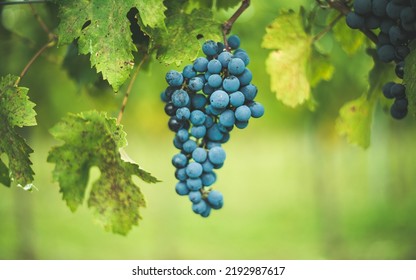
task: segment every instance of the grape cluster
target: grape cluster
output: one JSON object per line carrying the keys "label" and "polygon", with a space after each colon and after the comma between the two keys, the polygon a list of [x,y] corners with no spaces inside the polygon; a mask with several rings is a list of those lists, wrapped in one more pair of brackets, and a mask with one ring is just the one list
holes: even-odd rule
{"label": "grape cluster", "polygon": [[[353,4],[353,11],[347,14],[346,18],[346,22],[349,27],[355,29],[379,29],[377,47],[377,53],[380,60],[387,63],[394,61],[396,64],[395,71],[397,76],[402,80],[404,75],[404,59],[410,52],[408,45],[416,36],[416,0],[355,0]],[[384,97],[395,100],[390,109],[391,116],[397,119],[402,119],[407,115],[408,109],[408,100],[406,96],[406,89],[404,85],[392,82],[388,82],[383,87]]]}
{"label": "grape cluster", "polygon": [[172,157],[172,164],[176,168],[175,176],[179,181],[176,185],[176,192],[180,195],[187,195],[192,203],[192,210],[203,217],[208,217],[212,209],[220,209],[223,205],[223,195],[218,191],[211,188],[217,178],[215,171],[223,166],[226,156],[222,145],[230,140],[230,133],[234,126],[240,129],[247,127],[250,118],[260,118],[264,113],[263,105],[253,100],[257,94],[257,87],[251,83],[252,79],[252,72],[246,67],[250,60],[246,52],[239,48],[240,40],[238,36],[232,35],[227,39],[228,49],[222,43],[209,40],[202,44],[202,50],[206,57],[199,57],[191,64],[184,67],[182,72],[172,70],[167,73],[165,78],[169,86],[161,93],[161,98],[165,103],[165,112],[170,118],[168,123],[169,129],[176,133],[173,142],[174,146],[181,151]]}

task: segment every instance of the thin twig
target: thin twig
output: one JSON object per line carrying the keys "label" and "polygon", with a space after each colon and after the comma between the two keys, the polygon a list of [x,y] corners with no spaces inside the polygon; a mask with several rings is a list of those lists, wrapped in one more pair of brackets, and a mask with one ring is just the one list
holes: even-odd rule
{"label": "thin twig", "polygon": [[229,48],[226,36],[230,33],[231,30],[234,23],[249,6],[250,4],[250,0],[242,0],[242,2],[240,6],[236,11],[222,26],[223,37],[224,43],[225,46],[227,51],[229,51]]}
{"label": "thin twig", "polygon": [[340,19],[344,17],[344,15],[340,13],[335,19],[320,32],[313,37],[313,40],[314,42],[319,40],[320,39],[326,34],[330,31],[332,30],[332,29]]}
{"label": "thin twig", "polygon": [[128,98],[132,89],[132,87],[142,66],[148,57],[147,53],[140,62],[135,71],[129,83],[123,100],[122,105],[119,112],[117,119],[117,124],[118,126],[121,122],[124,112],[126,106],[128,101]]}
{"label": "thin twig", "polygon": [[[337,0],[327,0],[328,5],[341,13],[346,16],[352,10],[344,2]],[[378,39],[376,34],[369,30],[370,29],[360,29],[360,31],[365,35],[372,41],[376,44],[378,43]]]}
{"label": "thin twig", "polygon": [[29,4],[38,4],[50,2],[52,1],[43,0],[42,2],[42,0],[36,1],[38,0],[34,0],[30,1],[21,1],[5,2],[0,2],[0,6],[11,5]]}
{"label": "thin twig", "polygon": [[35,8],[34,8],[32,4],[28,5],[30,6],[32,13],[35,18],[38,22],[41,27],[48,36],[49,40],[52,40],[55,36],[56,38],[55,34],[52,33],[41,17],[37,12]]}
{"label": "thin twig", "polygon": [[15,86],[17,87],[19,84],[22,78],[24,77],[28,70],[40,55],[47,49],[51,47],[55,44],[55,40],[48,42],[39,49],[36,53],[30,60],[26,65],[20,74],[17,80],[14,85]]}

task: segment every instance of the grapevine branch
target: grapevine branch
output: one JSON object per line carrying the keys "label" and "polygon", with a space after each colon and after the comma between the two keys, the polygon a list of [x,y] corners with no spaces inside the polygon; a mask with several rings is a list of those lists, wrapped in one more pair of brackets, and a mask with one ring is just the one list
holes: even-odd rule
{"label": "grapevine branch", "polygon": [[[328,5],[332,8],[338,11],[345,16],[350,12],[351,12],[351,10],[345,2],[337,0],[327,0]],[[376,44],[377,44],[378,40],[377,36],[371,31],[367,29],[360,29],[360,31],[364,34],[372,41]]]}
{"label": "grapevine branch", "polygon": [[134,72],[134,73],[129,83],[123,100],[122,105],[119,112],[117,119],[117,124],[118,126],[121,122],[128,100],[128,98],[132,89],[132,87],[142,66],[148,57],[147,53],[142,59]]}
{"label": "grapevine branch", "polygon": [[327,27],[313,37],[313,41],[318,41],[320,39],[334,27],[340,19],[344,17],[344,15],[340,13]]}
{"label": "grapevine branch", "polygon": [[15,86],[17,87],[19,84],[21,80],[25,75],[29,69],[39,56],[47,49],[55,45],[55,40],[51,40],[53,41],[49,41],[39,49],[36,53],[30,60],[26,65],[20,74],[17,80],[14,85]]}
{"label": "grapevine branch", "polygon": [[224,23],[222,26],[223,38],[226,49],[229,50],[229,48],[226,36],[230,33],[231,30],[234,23],[249,6],[250,4],[250,0],[242,0],[242,2],[240,6],[232,16],[226,21]]}
{"label": "grapevine branch", "polygon": [[48,36],[49,38],[49,40],[53,40],[56,36],[56,35],[52,33],[41,17],[37,12],[35,8],[34,8],[32,4],[28,5],[30,6],[32,13],[35,18],[38,22],[41,27]]}

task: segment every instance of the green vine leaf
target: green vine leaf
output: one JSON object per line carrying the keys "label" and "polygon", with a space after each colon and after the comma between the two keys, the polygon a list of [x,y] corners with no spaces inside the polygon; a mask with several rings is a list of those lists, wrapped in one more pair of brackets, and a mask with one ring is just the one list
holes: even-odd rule
{"label": "green vine leaf", "polygon": [[32,126],[36,125],[36,113],[33,109],[35,104],[29,100],[27,94],[29,89],[15,86],[18,77],[12,75],[8,75],[0,78],[0,155],[6,154],[8,158],[8,167],[0,158],[0,183],[9,187],[14,180],[18,186],[24,186],[31,185],[33,181],[33,177],[34,173],[31,167],[30,155],[33,151],[26,143],[24,139],[15,131],[15,127]]}
{"label": "green vine leaf", "polygon": [[59,13],[60,23],[57,30],[60,45],[65,44],[70,44],[73,40],[77,39],[80,54],[90,54],[91,65],[95,67],[112,86],[116,92],[119,88],[129,77],[134,59],[132,52],[137,50],[131,38],[130,23],[126,16],[131,8],[136,7],[139,11],[143,24],[152,28],[164,27],[164,13],[165,8],[162,0],[153,0],[149,1],[131,0],[122,1],[108,0],[83,0],[77,1],[67,0],[55,1],[59,6]]}
{"label": "green vine leaf", "polygon": [[406,86],[406,95],[408,99],[409,103],[408,107],[409,115],[416,116],[416,41],[409,45],[411,52],[406,56],[405,61],[404,72],[404,76],[403,81]]}
{"label": "green vine leaf", "polygon": [[148,35],[153,38],[152,48],[157,49],[157,59],[166,64],[175,64],[178,66],[185,60],[193,61],[197,57],[201,47],[198,39],[203,37],[204,38],[219,41],[221,40],[221,23],[213,18],[211,11],[199,9],[198,10],[194,9],[189,15],[183,10],[181,10],[176,14],[169,15],[166,21],[167,30],[158,29],[154,30],[147,30]]}
{"label": "green vine leaf", "polygon": [[282,12],[266,29],[266,33],[263,39],[262,47],[273,50],[266,60],[266,68],[271,80],[271,90],[276,94],[276,98],[289,107],[296,107],[311,99],[311,88],[316,86],[322,80],[329,80],[332,76],[334,69],[327,57],[317,52],[314,48],[313,43],[313,37],[305,31],[301,15],[292,11]]}
{"label": "green vine leaf", "polygon": [[372,55],[375,62],[373,68],[369,74],[369,89],[358,98],[344,104],[340,110],[339,115],[336,121],[336,129],[339,134],[346,136],[349,143],[358,145],[365,149],[369,147],[371,139],[371,129],[372,119],[376,102],[380,94],[384,83],[391,75],[391,65],[385,63],[379,62],[375,54]]}
{"label": "green vine leaf", "polygon": [[[352,30],[345,24],[345,19],[341,19],[332,29],[334,39],[339,43],[341,47],[348,55],[352,55],[356,53],[366,41],[366,38],[364,34],[358,30]],[[336,14],[338,15],[338,11]]]}
{"label": "green vine leaf", "polygon": [[90,167],[97,166],[100,170],[101,174],[98,180],[94,182],[88,199],[88,205],[93,211],[99,222],[103,225],[105,229],[123,235],[127,234],[133,225],[137,225],[140,218],[139,208],[146,206],[144,197],[139,188],[132,180],[132,176],[136,175],[144,181],[150,183],[157,183],[157,179],[142,169],[135,163],[123,160],[119,149],[127,145],[126,135],[121,126],[116,124],[116,119],[107,117],[105,113],[99,113],[94,111],[77,114],[70,114],[59,123],[51,129],[51,134],[56,138],[65,142],[62,146],[52,148],[48,157],[48,162],[55,163],[53,174],[54,180],[59,182],[60,190],[69,208],[74,212],[85,199]]}

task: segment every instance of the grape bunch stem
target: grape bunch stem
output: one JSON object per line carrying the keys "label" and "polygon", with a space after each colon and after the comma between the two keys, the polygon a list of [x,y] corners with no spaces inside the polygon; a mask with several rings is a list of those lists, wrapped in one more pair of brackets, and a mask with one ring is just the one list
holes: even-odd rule
{"label": "grape bunch stem", "polygon": [[242,2],[240,6],[232,16],[226,21],[224,23],[222,26],[223,38],[224,44],[228,52],[230,50],[227,40],[227,36],[230,32],[234,23],[241,15],[250,5],[250,0],[242,0]]}

